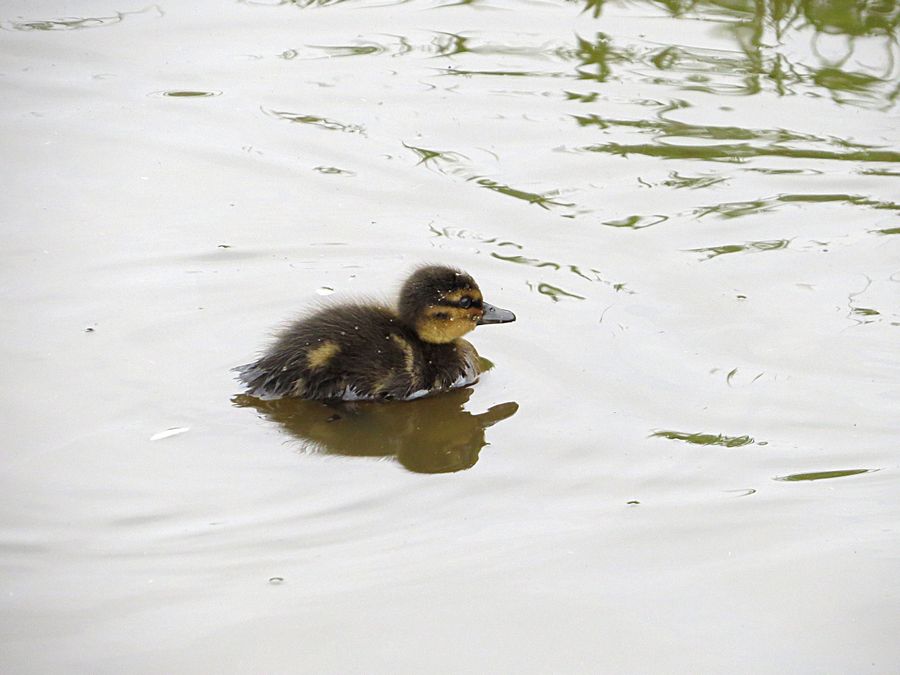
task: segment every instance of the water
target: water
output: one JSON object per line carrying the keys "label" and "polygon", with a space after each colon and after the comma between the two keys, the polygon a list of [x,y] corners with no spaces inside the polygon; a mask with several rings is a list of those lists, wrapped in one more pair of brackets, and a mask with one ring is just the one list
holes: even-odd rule
{"label": "water", "polygon": [[[5,672],[896,672],[900,649],[898,439],[900,295],[898,6],[894,3],[466,2],[53,2],[0,4],[2,310],[4,467],[0,503],[0,661]],[[322,409],[302,403],[260,404],[242,399],[228,369],[252,359],[273,329],[319,301],[367,295],[389,299],[410,267],[427,260],[459,265],[478,279],[487,300],[517,313],[516,324],[478,328],[471,341],[495,366],[472,391],[367,411],[343,437],[322,436]]]}

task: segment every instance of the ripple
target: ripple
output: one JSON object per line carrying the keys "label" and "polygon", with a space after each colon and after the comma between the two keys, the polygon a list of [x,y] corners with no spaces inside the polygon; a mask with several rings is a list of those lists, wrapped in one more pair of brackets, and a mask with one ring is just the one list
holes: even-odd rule
{"label": "ripple", "polygon": [[215,97],[222,95],[221,91],[180,90],[179,90],[165,90],[152,92],[148,96],[157,97],[191,98]]}
{"label": "ripple", "polygon": [[560,206],[571,207],[575,204],[556,201],[551,198],[558,195],[558,191],[553,191],[543,194],[531,192],[515,188],[509,185],[497,182],[492,179],[478,176],[474,176],[467,179],[482,187],[504,195],[512,197],[541,207],[541,208],[548,209],[553,206]]}
{"label": "ripple", "polygon": [[737,253],[751,253],[769,251],[782,250],[788,247],[790,240],[784,239],[778,240],[756,241],[747,242],[743,244],[722,245],[718,246],[687,249],[690,252],[703,253],[707,255],[702,259],[707,260],[723,255]]}
{"label": "ripple", "polygon": [[88,29],[114,25],[124,20],[127,16],[147,13],[155,11],[159,17],[165,16],[163,10],[155,4],[141,10],[126,12],[117,12],[112,16],[92,17],[66,17],[42,20],[16,21],[0,22],[0,28],[5,30],[26,31],[63,31]]}
{"label": "ripple", "polygon": [[900,211],[900,204],[894,202],[877,200],[862,195],[840,194],[814,194],[781,194],[754,200],[730,202],[698,207],[693,210],[693,215],[699,219],[711,214],[715,214],[723,218],[734,218],[771,211],[784,204],[799,203],[832,203],[836,202],[882,210]]}
{"label": "ripple", "polygon": [[365,128],[360,125],[341,122],[335,120],[313,115],[281,111],[262,109],[265,114],[276,117],[280,119],[295,123],[309,125],[331,131],[336,131],[356,134],[365,135]]}
{"label": "ripple", "polygon": [[542,282],[538,284],[536,288],[530,283],[528,283],[529,288],[536,291],[540,294],[548,297],[554,302],[558,302],[564,298],[568,298],[580,300],[585,300],[586,297],[565,290],[559,287],[546,283]]}
{"label": "ripple", "polygon": [[839,478],[877,471],[876,469],[846,469],[842,470],[834,470],[814,472],[792,474],[773,478],[773,480],[787,482],[794,482],[824,480]]}
{"label": "ripple", "polygon": [[356,175],[355,172],[334,167],[330,166],[318,166],[313,168],[313,170],[319,173],[326,175],[340,175],[347,176],[351,177]]}
{"label": "ripple", "polygon": [[[651,134],[657,142],[642,144],[629,144],[614,142],[578,147],[575,151],[604,153],[624,156],[637,154],[655,157],[737,162],[756,157],[783,157],[795,159],[814,159],[873,162],[900,162],[900,152],[878,146],[867,145],[833,137],[823,137],[780,129],[752,129],[730,126],[711,126],[690,124],[667,119],[661,116],[654,120],[645,119],[633,120],[606,117],[595,115],[572,115],[572,119],[581,127],[595,126],[604,130],[619,128],[636,130],[639,134]],[[695,144],[658,142],[680,138],[699,139],[706,141],[746,141],[741,143],[713,143]],[[804,147],[788,147],[789,143],[825,146],[825,149]],[[674,104],[661,112],[668,112],[678,105]]]}
{"label": "ripple", "polygon": [[712,445],[732,448],[733,447],[740,447],[756,443],[755,439],[747,435],[739,436],[729,436],[721,434],[695,433],[666,430],[661,430],[651,433],[650,437],[656,437],[670,439],[698,445]]}
{"label": "ripple", "polygon": [[437,172],[446,174],[447,172],[441,166],[442,163],[447,164],[456,164],[462,161],[468,161],[470,158],[458,152],[432,149],[414,146],[403,142],[402,145],[417,155],[419,159],[418,165],[422,165]]}
{"label": "ripple", "polygon": [[660,214],[646,215],[639,215],[635,214],[619,219],[603,221],[602,224],[610,227],[632,229],[641,229],[653,226],[669,220],[669,216]]}

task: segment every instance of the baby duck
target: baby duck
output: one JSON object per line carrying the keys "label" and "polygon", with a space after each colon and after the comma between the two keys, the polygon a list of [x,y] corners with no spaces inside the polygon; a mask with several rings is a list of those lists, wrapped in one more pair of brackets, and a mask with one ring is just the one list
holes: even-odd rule
{"label": "baby duck", "polygon": [[249,394],[261,398],[295,397],[318,400],[409,399],[470,384],[476,381],[481,371],[478,355],[473,346],[461,337],[479,325],[515,321],[513,312],[484,303],[479,287],[471,276],[457,269],[431,264],[414,271],[401,288],[397,310],[374,304],[353,303],[329,306],[288,326],[258,361],[235,369]]}

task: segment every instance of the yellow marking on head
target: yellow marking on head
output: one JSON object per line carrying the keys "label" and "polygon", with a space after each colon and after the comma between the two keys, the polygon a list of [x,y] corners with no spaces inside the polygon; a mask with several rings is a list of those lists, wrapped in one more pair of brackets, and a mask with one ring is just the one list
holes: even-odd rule
{"label": "yellow marking on head", "polygon": [[307,362],[310,369],[318,369],[326,366],[331,359],[340,351],[340,347],[337,343],[330,341],[326,341],[312,349],[307,354]]}
{"label": "yellow marking on head", "polygon": [[416,323],[416,330],[419,336],[423,341],[431,343],[447,343],[452,342],[474,329],[477,320],[480,314],[477,310],[471,310],[448,306],[437,305],[429,307],[424,317]]}
{"label": "yellow marking on head", "polygon": [[415,354],[413,349],[409,342],[399,335],[391,333],[390,337],[393,341],[401,350],[404,356],[404,370],[411,375],[414,371],[415,359]]}

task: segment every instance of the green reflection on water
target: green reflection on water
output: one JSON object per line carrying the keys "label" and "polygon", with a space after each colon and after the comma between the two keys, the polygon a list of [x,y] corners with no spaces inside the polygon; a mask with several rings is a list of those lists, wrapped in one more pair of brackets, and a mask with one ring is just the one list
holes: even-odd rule
{"label": "green reflection on water", "polygon": [[651,433],[651,437],[658,437],[682,441],[693,444],[704,445],[713,445],[727,447],[739,447],[755,443],[754,439],[747,435],[734,437],[720,434],[694,433],[682,432],[667,430],[662,430]]}
{"label": "green reflection on water", "polygon": [[[660,111],[657,119],[624,119],[607,117],[595,114],[571,116],[579,127],[595,126],[601,129],[626,128],[651,133],[656,140],[687,138],[723,141],[746,141],[741,143],[695,144],[671,143],[624,144],[615,142],[585,146],[580,150],[622,155],[635,154],[674,159],[692,159],[721,160],[738,162],[749,158],[765,156],[807,159],[828,159],[849,161],[890,162],[900,161],[900,152],[869,145],[860,144],[833,136],[824,137],[782,129],[756,129],[732,126],[696,125],[668,119],[664,114],[684,105],[674,102]],[[788,143],[816,143],[828,149],[789,147]]]}
{"label": "green reflection on water", "polygon": [[758,147],[742,144],[700,145],[673,145],[608,143],[581,147],[583,151],[603,153],[625,156],[632,154],[637,154],[668,159],[699,159],[711,161],[722,161],[739,162],[749,158],[766,156],[799,159],[811,159],[882,162],[900,162],[900,152],[888,150],[858,150],[845,152],[781,147],[775,146]]}
{"label": "green reflection on water", "polygon": [[[585,69],[594,64],[597,71],[591,78],[605,81],[613,75],[612,64],[618,61],[632,65],[640,59],[660,71],[681,70],[682,82],[675,78],[651,78],[653,82],[719,94],[753,95],[762,92],[768,82],[774,92],[781,96],[799,93],[798,87],[827,91],[838,103],[861,104],[883,101],[891,106],[900,92],[894,70],[897,25],[900,20],[900,6],[893,0],[855,2],[843,0],[645,0],[641,3],[662,10],[673,17],[694,20],[718,21],[732,34],[741,57],[699,49],[686,50],[675,45],[666,46],[650,55],[639,55],[615,46],[605,34],[599,33],[596,42],[586,44],[579,38],[579,53],[582,63],[577,70],[580,78],[585,77]],[[801,36],[810,40],[811,52],[817,63],[800,63],[793,60],[796,50],[784,45]],[[817,49],[820,35],[844,39],[840,56],[829,58]],[[600,17],[605,0],[583,0],[583,12]],[[701,68],[716,74],[716,86],[694,85],[690,83],[709,81],[709,77],[693,72]],[[882,59],[870,59],[872,48],[881,49]],[[725,78],[739,78],[739,83],[726,85]],[[866,57],[855,56],[858,45]],[[847,97],[848,93],[862,97],[857,100]]]}
{"label": "green reflection on water", "polygon": [[323,46],[317,45],[308,45],[309,48],[324,52],[326,58],[335,58],[355,56],[367,56],[380,54],[387,50],[385,47],[376,43],[363,43],[365,44],[351,45]]}
{"label": "green reflection on water", "polygon": [[788,247],[790,240],[784,239],[779,240],[761,241],[754,241],[739,245],[723,245],[719,246],[690,249],[687,251],[707,254],[705,258],[707,260],[714,258],[721,255],[744,252],[752,252],[771,251],[784,249]]}
{"label": "green reflection on water", "polygon": [[253,408],[266,418],[279,424],[283,430],[300,441],[305,450],[344,456],[394,458],[408,470],[418,473],[445,473],[468,469],[476,464],[481,449],[486,445],[485,429],[514,415],[520,407],[514,401],[498,404],[479,414],[472,414],[462,408],[474,391],[470,387],[410,401],[322,402],[291,398],[264,401],[251,396],[239,395],[231,399],[235,406]]}
{"label": "green reflection on water", "polygon": [[15,22],[11,24],[12,29],[23,31],[32,31],[37,30],[44,31],[67,30],[73,30],[98,27],[112,24],[120,22],[123,17],[119,15],[111,17],[77,18],[73,18],[49,20],[41,20],[26,22]]}
{"label": "green reflection on water", "polygon": [[571,207],[575,204],[561,202],[553,200],[550,195],[540,194],[517,189],[490,179],[476,176],[468,179],[469,181],[473,181],[480,186],[507,196],[522,200],[528,203],[537,205],[544,209],[548,209],[552,206],[564,206]]}
{"label": "green reflection on water", "polygon": [[724,218],[732,218],[755,214],[772,210],[781,204],[798,203],[821,203],[838,202],[858,206],[870,207],[875,209],[900,211],[900,204],[894,202],[880,201],[859,195],[839,194],[783,194],[756,200],[737,202],[727,202],[709,206],[704,206],[694,209],[694,214],[698,219],[710,214],[715,214]]}
{"label": "green reflection on water", "polygon": [[420,147],[410,145],[406,143],[402,143],[404,147],[410,150],[418,156],[419,160],[418,164],[436,168],[440,170],[439,166],[440,162],[449,163],[455,163],[470,159],[463,154],[452,151],[442,151]]}
{"label": "green reflection on water", "polygon": [[815,472],[793,474],[774,478],[774,480],[789,482],[812,481],[844,477],[856,475],[873,471],[872,469],[849,469],[845,470],[838,470]]}
{"label": "green reflection on water", "polygon": [[727,179],[720,176],[683,176],[676,172],[670,172],[668,180],[664,181],[663,185],[677,189],[681,189],[685,188],[692,189],[701,189],[709,187],[716,184],[725,182]]}
{"label": "green reflection on water", "polygon": [[668,220],[669,217],[661,214],[647,215],[635,215],[637,214],[620,219],[603,221],[602,225],[619,228],[636,229],[641,229],[653,226]]}
{"label": "green reflection on water", "polygon": [[565,290],[547,283],[539,283],[537,286],[537,292],[550,298],[553,302],[557,302],[564,298],[569,298],[582,300],[586,299],[585,297]]}
{"label": "green reflection on water", "polygon": [[46,20],[12,21],[0,23],[0,28],[21,31],[62,31],[87,29],[113,25],[119,23],[129,16],[147,13],[155,13],[160,17],[164,16],[162,9],[156,5],[151,5],[142,9],[133,11],[117,12],[111,16],[93,17],[65,17]]}
{"label": "green reflection on water", "polygon": [[263,109],[265,113],[290,122],[311,125],[331,131],[339,131],[347,133],[353,133],[365,135],[365,130],[363,126],[354,124],[349,124],[326,118],[311,115],[301,114],[284,111],[267,110]]}

